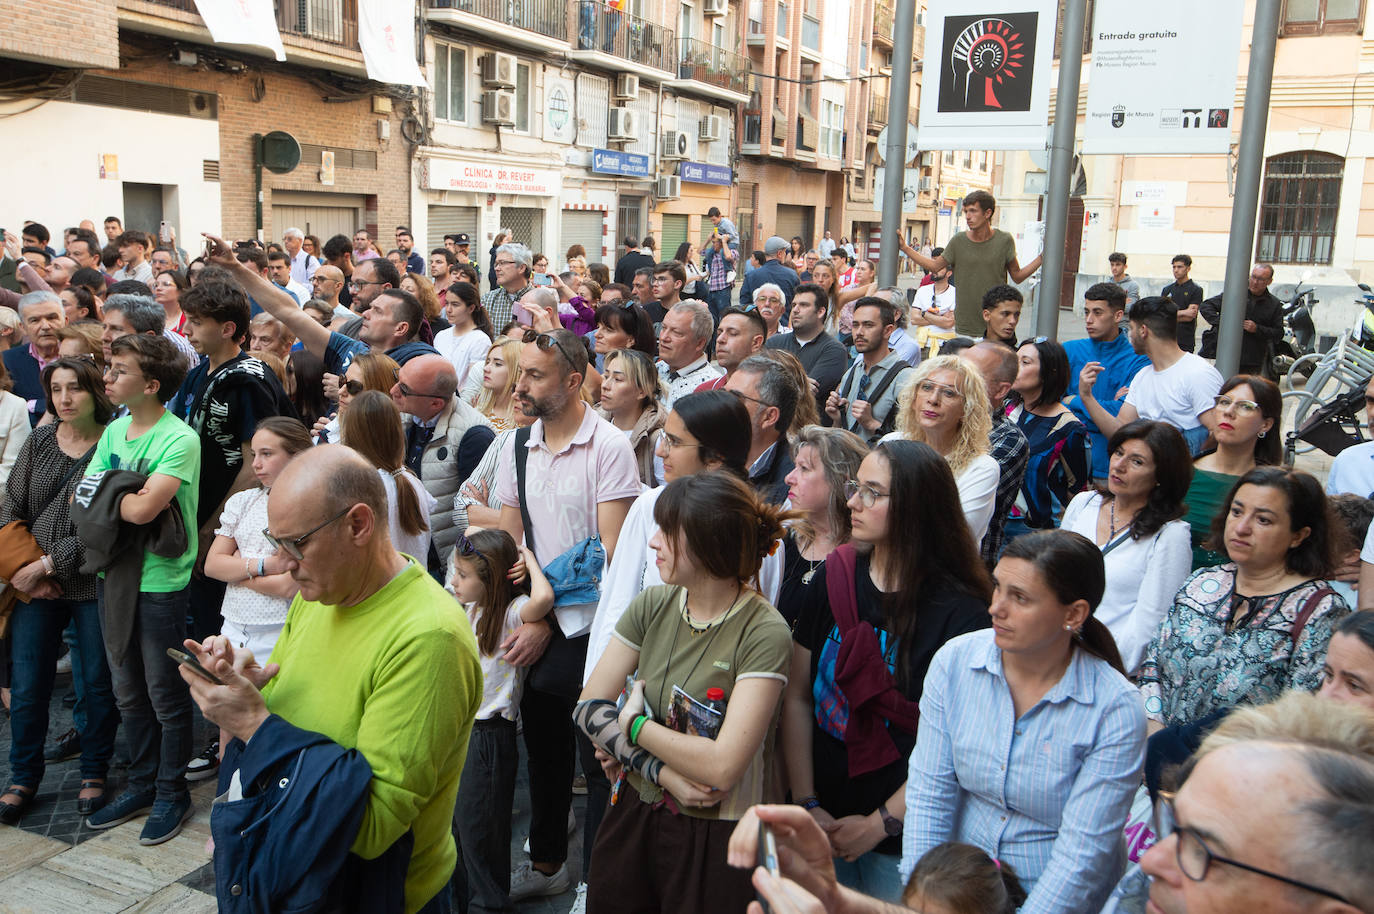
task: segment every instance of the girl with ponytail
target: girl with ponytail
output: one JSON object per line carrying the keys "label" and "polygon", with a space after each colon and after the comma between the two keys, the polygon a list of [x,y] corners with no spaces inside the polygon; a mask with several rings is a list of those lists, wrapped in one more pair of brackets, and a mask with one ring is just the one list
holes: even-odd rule
{"label": "girl with ponytail", "polygon": [[993,628],[954,639],[936,654],[925,682],[917,742],[909,768],[902,873],[909,876],[924,853],[947,841],[966,842],[1014,867],[1028,893],[1022,910],[1054,914],[1101,910],[1124,864],[1120,839],[1140,778],[1146,743],[1145,713],[1138,694],[1123,673],[1120,655],[1107,627],[1092,616],[1106,588],[1103,558],[1095,543],[1076,533],[1051,529],[1026,535],[1009,542],[994,571],[994,593],[989,612]]}
{"label": "girl with ponytail", "polygon": [[755,896],[748,871],[727,865],[727,845],[737,819],[762,800],[766,771],[764,747],[775,719],[790,666],[790,630],[780,614],[753,585],[764,557],[774,554],[790,515],[764,502],[750,486],[733,473],[717,472],[680,476],[665,487],[652,510],[658,529],[649,541],[662,585],[649,587],[631,601],[588,680],[573,717],[597,749],[602,766],[614,786],[592,850],[587,899],[588,910],[687,912],[743,910]]}

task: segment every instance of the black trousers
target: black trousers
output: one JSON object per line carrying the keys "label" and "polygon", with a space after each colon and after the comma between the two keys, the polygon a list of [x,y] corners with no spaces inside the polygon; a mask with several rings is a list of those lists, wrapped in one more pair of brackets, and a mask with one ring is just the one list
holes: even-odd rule
{"label": "black trousers", "polygon": [[466,873],[467,911],[482,914],[502,914],[515,910],[509,897],[511,862],[511,823],[518,755],[515,722],[499,717],[474,722],[461,781],[454,819],[459,841],[460,867]]}

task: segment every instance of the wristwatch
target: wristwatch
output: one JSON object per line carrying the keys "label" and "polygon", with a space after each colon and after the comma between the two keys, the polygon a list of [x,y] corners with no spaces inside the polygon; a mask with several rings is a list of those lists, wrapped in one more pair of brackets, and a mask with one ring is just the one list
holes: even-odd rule
{"label": "wristwatch", "polygon": [[900,837],[903,832],[903,824],[902,820],[896,818],[891,815],[884,804],[879,807],[879,812],[881,816],[886,834],[891,837]]}

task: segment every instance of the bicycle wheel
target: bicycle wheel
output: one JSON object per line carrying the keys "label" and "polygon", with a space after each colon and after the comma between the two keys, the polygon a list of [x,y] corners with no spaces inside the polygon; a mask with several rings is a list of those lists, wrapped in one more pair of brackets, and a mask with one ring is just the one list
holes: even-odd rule
{"label": "bicycle wheel", "polygon": [[[1311,412],[1320,407],[1323,403],[1315,395],[1305,390],[1291,390],[1282,394],[1283,410],[1283,429],[1296,431],[1302,428]],[[1305,454],[1315,450],[1317,446],[1298,439],[1294,447],[1294,454]]]}

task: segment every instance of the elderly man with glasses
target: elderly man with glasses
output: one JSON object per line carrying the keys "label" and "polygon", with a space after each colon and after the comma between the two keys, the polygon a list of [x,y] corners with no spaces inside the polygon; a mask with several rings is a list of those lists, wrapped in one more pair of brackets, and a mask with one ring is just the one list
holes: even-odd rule
{"label": "elderly man with glasses", "polygon": [[529,248],[522,244],[512,242],[496,248],[492,266],[496,281],[495,286],[482,296],[482,303],[491,321],[493,329],[499,334],[511,320],[514,305],[530,287],[533,255]]}
{"label": "elderly man with glasses", "polygon": [[[269,665],[220,636],[185,645],[225,685],[216,685],[183,667],[183,675],[204,714],[235,738],[226,750],[225,767],[252,772],[280,758],[287,772],[306,747],[320,759],[349,750],[362,756],[371,772],[358,799],[362,808],[354,836],[342,835],[350,853],[340,872],[369,889],[395,865],[404,870],[405,910],[429,914],[450,911],[448,881],[457,859],[451,821],[473,721],[483,692],[475,639],[449,595],[418,564],[396,551],[388,536],[386,492],[375,469],[351,449],[326,444],[300,454],[277,479],[269,499],[267,536],[301,589]],[[217,863],[227,869],[251,852],[246,832],[229,828],[216,841]],[[316,860],[266,853],[252,865],[307,870]],[[296,847],[312,838],[288,829],[253,840]],[[277,909],[290,899],[259,897],[259,903]],[[300,770],[299,777],[318,779],[318,770]],[[219,809],[213,817],[232,817],[233,811]],[[330,811],[321,807],[316,814],[329,820]]]}

